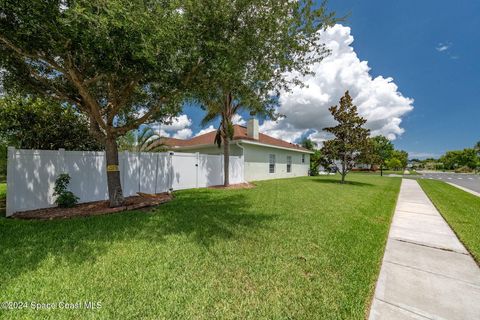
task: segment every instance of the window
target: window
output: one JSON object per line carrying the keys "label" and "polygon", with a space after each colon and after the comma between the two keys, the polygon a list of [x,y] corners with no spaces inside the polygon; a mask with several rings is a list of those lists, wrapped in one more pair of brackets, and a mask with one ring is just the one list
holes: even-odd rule
{"label": "window", "polygon": [[270,154],[269,157],[269,173],[275,173],[275,156],[274,154]]}
{"label": "window", "polygon": [[305,154],[302,154],[302,164],[306,163],[305,162]]}
{"label": "window", "polygon": [[286,170],[287,168],[287,173],[290,173],[291,172],[292,162],[292,158],[291,156],[287,156],[287,165]]}

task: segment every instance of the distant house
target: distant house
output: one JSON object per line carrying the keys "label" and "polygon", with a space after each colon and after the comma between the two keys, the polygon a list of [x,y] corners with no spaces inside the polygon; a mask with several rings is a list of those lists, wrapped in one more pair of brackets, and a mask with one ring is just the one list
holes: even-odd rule
{"label": "distant house", "polygon": [[[310,156],[313,152],[298,145],[260,133],[257,119],[250,119],[246,127],[238,125],[234,125],[234,135],[233,139],[230,143],[230,156],[244,156],[244,176],[246,181],[250,181],[300,176],[307,176],[309,171]],[[216,132],[214,131],[185,140],[172,138],[163,139],[163,143],[167,145],[168,149],[175,152],[198,152],[204,154],[220,155],[223,154],[223,148],[219,148],[214,142]]]}

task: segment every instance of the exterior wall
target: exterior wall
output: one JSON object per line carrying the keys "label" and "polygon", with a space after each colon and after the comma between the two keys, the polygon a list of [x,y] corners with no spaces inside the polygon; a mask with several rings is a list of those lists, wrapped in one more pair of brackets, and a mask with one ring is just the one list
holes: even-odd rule
{"label": "exterior wall", "polygon": [[[272,148],[247,144],[243,144],[244,148],[244,152],[245,164],[244,168],[245,172],[245,180],[248,181],[262,180],[303,176],[307,176],[308,174],[310,161],[310,154],[280,149],[276,148]],[[275,168],[275,173],[269,173],[269,154],[274,154],[276,159]],[[287,155],[292,157],[292,169],[290,173],[287,173]],[[305,163],[302,163],[302,154],[305,154]]]}
{"label": "exterior wall", "polygon": [[[233,143],[230,146],[231,156],[239,156],[244,155],[244,159],[245,181],[266,180],[271,179],[295,177],[308,175],[310,160],[310,154],[300,152],[262,146],[253,145],[244,143],[239,143],[243,146],[244,150]],[[205,147],[191,148],[180,150],[174,150],[174,152],[184,152],[191,153],[198,152],[202,154],[219,155],[223,154],[223,148],[219,148],[212,144],[212,146]],[[269,173],[269,154],[275,154],[276,160],[275,173]],[[292,156],[292,169],[290,173],[287,173],[287,156]],[[302,155],[305,154],[305,163],[302,163]]]}

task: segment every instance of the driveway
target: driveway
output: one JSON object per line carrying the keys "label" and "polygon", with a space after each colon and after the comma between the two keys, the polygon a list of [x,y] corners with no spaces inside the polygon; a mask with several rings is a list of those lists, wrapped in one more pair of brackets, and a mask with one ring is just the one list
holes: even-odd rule
{"label": "driveway", "polygon": [[422,173],[422,177],[428,179],[434,179],[455,184],[472,190],[480,193],[480,175],[469,174],[465,174],[437,172],[428,172]]}

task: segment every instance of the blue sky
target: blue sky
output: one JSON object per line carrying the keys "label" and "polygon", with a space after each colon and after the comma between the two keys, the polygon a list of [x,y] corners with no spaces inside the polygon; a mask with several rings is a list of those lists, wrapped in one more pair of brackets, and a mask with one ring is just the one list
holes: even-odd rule
{"label": "blue sky", "polygon": [[[329,7],[341,14],[351,12],[350,16],[345,24],[351,27],[355,40],[353,45],[358,56],[363,60],[369,60],[372,76],[381,75],[392,76],[402,94],[414,99],[414,110],[405,116],[402,123],[405,133],[395,141],[395,145],[410,152],[440,154],[447,150],[471,147],[480,137],[480,1],[437,1],[431,0],[413,1],[331,1]],[[443,51],[436,50],[440,43],[446,44],[450,47]]]}
{"label": "blue sky", "polygon": [[[404,108],[388,119],[383,119],[378,132],[385,135],[392,134],[395,138],[394,143],[397,148],[406,150],[414,157],[438,156],[447,150],[459,149],[472,146],[480,137],[480,22],[480,1],[459,1],[455,2],[426,0],[418,1],[350,1],[330,1],[328,9],[336,11],[338,15],[350,14],[346,21],[341,23],[351,28],[346,35],[345,29],[339,30],[343,37],[331,35],[341,40],[350,35],[355,39],[351,45],[359,60],[357,66],[362,61],[368,61],[369,73],[374,80],[378,75],[384,78],[393,77],[392,83],[399,87],[392,91],[390,96],[396,92],[405,98],[400,103]],[[295,141],[311,132],[307,130],[308,124],[302,126],[297,123],[302,121],[297,109],[292,116],[287,118],[281,126],[264,124],[264,131],[275,136]],[[201,129],[199,124],[203,114],[197,106],[185,106],[184,111],[189,119],[190,128],[195,135]],[[324,111],[318,110],[318,117],[326,117]],[[339,83],[339,92],[348,88]],[[411,98],[415,101],[409,104],[406,98]],[[412,105],[413,111],[404,111]],[[388,86],[387,81],[383,81],[382,86]],[[340,63],[341,59],[329,63]],[[403,134],[398,132],[404,128]]]}

